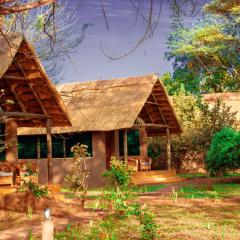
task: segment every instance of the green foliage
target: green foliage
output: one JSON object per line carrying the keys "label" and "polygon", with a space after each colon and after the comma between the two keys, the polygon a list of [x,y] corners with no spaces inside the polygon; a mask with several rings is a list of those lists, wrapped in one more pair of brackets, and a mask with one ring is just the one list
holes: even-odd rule
{"label": "green foliage", "polygon": [[127,168],[127,166],[123,161],[119,160],[117,160],[114,156],[113,158],[112,156],[110,169],[106,171],[103,175],[103,177],[107,177],[110,178],[113,183],[117,186],[127,186],[129,185],[131,180],[132,172],[131,170]]}
{"label": "green foliage", "polygon": [[204,13],[200,19],[191,27],[185,27],[181,25],[173,25],[173,31],[169,37],[168,46],[169,50],[166,54],[169,60],[174,58],[174,72],[172,77],[167,79],[168,89],[172,92],[176,91],[180,84],[184,84],[186,90],[192,93],[212,92],[235,91],[240,89],[239,77],[240,75],[240,64],[238,51],[239,47],[239,42],[240,36],[239,32],[240,20],[240,3],[235,1],[214,0],[210,2],[204,10]]}
{"label": "green foliage", "polygon": [[212,140],[210,148],[207,154],[206,163],[207,161],[207,167],[209,172],[214,175],[219,174],[221,174],[230,170],[235,170],[239,168],[240,168],[240,133],[235,131],[235,130],[226,127],[226,128],[221,129],[220,131],[215,134]]}
{"label": "green foliage", "polygon": [[109,210],[113,210],[113,215],[116,219],[121,220],[134,216],[139,220],[142,231],[141,232],[141,239],[145,240],[146,239],[157,239],[157,226],[154,220],[154,216],[137,202],[133,200],[136,195],[136,193],[133,188],[130,187],[130,183],[132,174],[132,171],[128,169],[125,163],[114,158],[112,158],[110,170],[104,173],[104,176],[110,178],[114,183],[116,187],[115,189],[112,189],[110,193],[104,196],[105,200],[109,200]]}
{"label": "green foliage", "polygon": [[142,227],[141,234],[142,232],[141,239],[144,240],[152,240],[156,239],[157,235],[156,233],[157,229],[157,226],[155,222],[155,218],[154,214],[148,211],[146,211],[142,213],[139,218],[140,222],[140,223]]}
{"label": "green foliage", "polygon": [[45,18],[45,17],[47,17],[42,14],[38,15],[37,15],[36,19],[35,24],[36,31],[43,31],[44,30]]}
{"label": "green foliage", "polygon": [[84,203],[86,199],[87,191],[88,187],[87,183],[87,179],[89,176],[89,172],[87,169],[86,163],[86,159],[89,155],[87,151],[88,146],[81,144],[78,143],[71,148],[72,153],[73,151],[74,165],[69,173],[65,176],[64,180],[69,186],[71,190],[73,190],[76,195],[80,201],[81,205],[84,206]]}
{"label": "green foliage", "polygon": [[42,198],[43,197],[48,196],[48,188],[46,187],[42,187],[38,184],[32,181],[31,176],[36,176],[37,174],[37,172],[32,170],[31,164],[26,164],[25,167],[25,172],[23,176],[23,189],[20,189],[25,191],[26,189],[32,193],[32,194],[38,198]]}
{"label": "green foliage", "polygon": [[[180,135],[171,137],[171,148],[173,155],[173,159],[175,167],[178,171],[181,167],[182,161],[182,156],[187,152],[193,151],[194,152],[201,152],[205,154],[208,150],[210,145],[211,140],[214,134],[223,128],[227,126],[234,128],[237,122],[236,116],[236,112],[232,112],[230,107],[218,99],[216,102],[211,105],[203,102],[202,98],[191,94],[185,91],[182,85],[181,88],[174,94],[172,99],[174,108],[178,116],[184,132]],[[149,147],[152,148],[151,152],[155,152],[155,148],[159,152],[164,151],[166,147],[165,138],[158,139],[156,138],[152,140],[151,139]],[[155,162],[158,157],[157,155]]]}
{"label": "green foliage", "polygon": [[185,150],[202,151],[206,152],[208,150],[213,134],[217,132],[224,127],[228,126],[231,127],[235,127],[236,123],[236,112],[232,112],[230,107],[225,104],[222,101],[218,100],[211,106],[203,101],[200,97],[195,96],[188,93],[183,89],[182,89],[173,96],[173,104],[178,115],[183,128],[183,134],[179,137],[172,138],[173,150],[178,151]]}
{"label": "green foliage", "polygon": [[48,196],[48,188],[46,187],[42,187],[38,184],[34,182],[31,180],[28,181],[24,183],[26,184],[24,184],[31,193],[32,191],[32,194],[38,198],[42,198],[43,197]]}

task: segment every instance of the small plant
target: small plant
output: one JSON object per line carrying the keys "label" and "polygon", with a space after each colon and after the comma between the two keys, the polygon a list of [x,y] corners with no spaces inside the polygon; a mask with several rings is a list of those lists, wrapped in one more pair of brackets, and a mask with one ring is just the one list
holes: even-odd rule
{"label": "small plant", "polygon": [[32,191],[32,194],[38,198],[42,198],[43,197],[48,196],[48,188],[46,187],[41,187],[39,184],[35,183],[31,180],[28,181],[24,183],[24,184],[31,193]]}
{"label": "small plant", "polygon": [[146,210],[142,212],[139,218],[140,224],[142,226],[141,233],[141,239],[144,240],[155,240],[157,237],[157,225],[154,219],[155,218],[154,214]]}
{"label": "small plant", "polygon": [[33,211],[32,207],[30,206],[28,206],[27,210],[26,215],[29,221],[30,220],[32,219]]}
{"label": "small plant", "polygon": [[129,185],[131,180],[132,172],[131,170],[127,168],[127,166],[123,161],[119,160],[117,160],[114,156],[113,158],[112,156],[111,161],[110,169],[103,174],[104,177],[109,177],[116,186],[127,186]]}
{"label": "small plant", "polygon": [[27,164],[26,166],[25,164],[25,172],[23,175],[23,179],[22,177],[23,182],[23,186],[21,186],[19,190],[21,191],[28,190],[35,196],[38,198],[40,198],[44,197],[48,195],[48,188],[46,187],[42,187],[38,184],[33,181],[31,177],[37,175],[37,172],[35,171],[31,168],[31,164]]}
{"label": "small plant", "polygon": [[175,203],[177,203],[178,199],[178,192],[174,190],[176,189],[172,188],[172,197]]}
{"label": "small plant", "polygon": [[[117,158],[112,158],[111,165],[110,169],[106,172],[104,174],[105,177],[109,177],[114,183],[115,188],[113,188],[109,195],[103,196],[110,201],[110,208],[113,212],[112,217],[117,221],[121,220],[125,220],[130,217],[136,217],[140,224],[141,228],[141,240],[153,240],[157,238],[157,226],[154,220],[154,215],[149,211],[143,207],[141,207],[140,203],[133,200],[136,195],[135,191],[131,187],[130,183],[132,172],[128,170],[126,164],[121,161],[115,159]],[[111,239],[116,239],[114,238],[108,238]],[[108,239],[107,237],[103,239]]]}
{"label": "small plant", "polygon": [[80,205],[84,207],[84,204],[86,200],[88,186],[87,183],[87,179],[89,176],[89,172],[87,169],[86,162],[86,158],[90,155],[87,151],[88,146],[81,144],[77,143],[79,144],[74,145],[71,149],[74,155],[73,157],[74,159],[74,166],[73,166],[71,171],[68,173],[64,179],[67,184],[69,184],[70,189],[74,192],[80,201]]}

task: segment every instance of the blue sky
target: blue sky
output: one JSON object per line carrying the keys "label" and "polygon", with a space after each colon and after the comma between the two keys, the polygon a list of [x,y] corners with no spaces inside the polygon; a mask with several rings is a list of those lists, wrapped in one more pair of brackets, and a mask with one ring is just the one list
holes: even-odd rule
{"label": "blue sky", "polygon": [[[64,78],[61,82],[72,82],[125,77],[136,75],[142,75],[152,73],[157,73],[162,74],[168,71],[172,71],[171,63],[165,59],[165,53],[168,49],[166,44],[169,32],[171,31],[171,13],[170,1],[164,0],[163,1],[159,23],[156,30],[151,38],[143,42],[137,50],[121,60],[111,60],[104,55],[100,47],[100,42],[107,53],[112,56],[117,56],[123,54],[133,47],[134,47],[143,34],[146,28],[146,23],[140,15],[136,20],[136,12],[129,0],[103,0],[109,25],[109,30],[107,30],[101,6],[101,0],[69,0],[68,8],[74,8],[78,5],[77,20],[78,24],[91,23],[93,26],[88,29],[86,37],[74,54],[71,55],[72,63],[68,61],[64,69]],[[149,10],[149,0],[141,0],[141,6],[140,11],[144,16],[148,16]],[[153,15],[155,21],[159,11],[159,0],[154,0]],[[188,17],[184,17],[184,22],[189,25],[197,18]],[[132,0],[137,4],[139,0]]]}

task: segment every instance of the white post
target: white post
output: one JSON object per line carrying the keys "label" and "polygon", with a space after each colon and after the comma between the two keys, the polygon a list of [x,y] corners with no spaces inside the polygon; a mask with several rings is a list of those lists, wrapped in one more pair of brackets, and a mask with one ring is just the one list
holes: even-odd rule
{"label": "white post", "polygon": [[42,240],[54,240],[54,224],[51,219],[51,210],[50,208],[46,208],[44,211],[44,222],[42,224]]}
{"label": "white post", "polygon": [[43,222],[42,225],[42,240],[54,240],[54,224],[51,220],[47,220]]}

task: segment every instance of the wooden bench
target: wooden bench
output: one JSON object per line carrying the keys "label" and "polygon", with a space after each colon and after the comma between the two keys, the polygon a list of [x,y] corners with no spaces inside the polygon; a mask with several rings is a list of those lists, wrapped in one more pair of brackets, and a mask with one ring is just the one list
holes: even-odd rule
{"label": "wooden bench", "polygon": [[129,168],[133,170],[134,171],[142,171],[147,170],[145,171],[151,170],[152,159],[148,157],[138,156],[131,156],[129,157],[128,158],[128,164]]}
{"label": "wooden bench", "polygon": [[[8,184],[13,185],[13,184],[20,185],[22,184],[23,180],[30,180],[30,179],[35,182],[38,183],[38,175],[39,169],[37,163],[20,162],[16,163],[4,162],[0,162],[0,185],[4,185]],[[32,170],[32,171],[37,173],[37,175],[28,177],[25,177],[25,175],[27,168],[33,169]]]}

